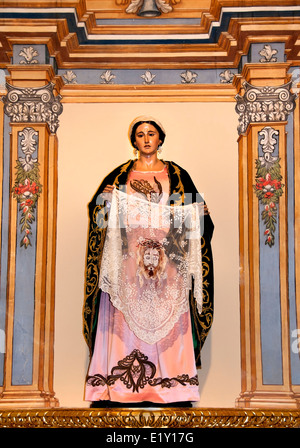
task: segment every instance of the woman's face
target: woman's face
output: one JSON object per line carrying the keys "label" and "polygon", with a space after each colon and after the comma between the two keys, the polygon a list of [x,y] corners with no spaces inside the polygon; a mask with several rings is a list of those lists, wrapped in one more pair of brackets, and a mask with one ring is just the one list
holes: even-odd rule
{"label": "woman's face", "polygon": [[149,156],[157,152],[158,147],[161,143],[158,130],[152,125],[147,123],[141,123],[137,128],[135,134],[135,145],[138,150],[140,155]]}

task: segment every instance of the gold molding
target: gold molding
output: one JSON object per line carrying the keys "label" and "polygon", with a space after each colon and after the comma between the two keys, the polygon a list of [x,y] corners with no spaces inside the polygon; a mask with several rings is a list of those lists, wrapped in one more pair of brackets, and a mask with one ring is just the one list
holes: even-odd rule
{"label": "gold molding", "polygon": [[207,84],[195,85],[153,85],[149,86],[135,85],[67,85],[61,88],[60,93],[62,96],[62,103],[103,103],[126,102],[132,103],[139,102],[231,102],[235,102],[236,89],[230,84]]}
{"label": "gold molding", "polygon": [[251,410],[243,409],[210,408],[204,409],[199,408],[181,409],[167,408],[163,410],[128,409],[126,410],[117,408],[113,409],[69,409],[62,408],[45,410],[38,409],[20,410],[16,409],[12,410],[0,409],[0,428],[118,428],[170,428],[174,429],[199,428],[295,428],[300,427],[300,410],[285,410],[255,409]]}

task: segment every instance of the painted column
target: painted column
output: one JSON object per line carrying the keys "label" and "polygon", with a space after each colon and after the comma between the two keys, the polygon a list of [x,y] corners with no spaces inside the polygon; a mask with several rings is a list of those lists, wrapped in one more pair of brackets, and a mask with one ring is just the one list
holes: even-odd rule
{"label": "painted column", "polygon": [[[9,75],[6,80],[6,94],[2,99],[6,116],[9,120],[10,132],[10,142],[8,212],[8,232],[7,253],[5,349],[2,392],[0,389],[0,407],[47,407],[58,406],[58,401],[53,390],[54,334],[55,255],[56,235],[57,185],[57,140],[56,133],[59,123],[58,117],[62,110],[58,93],[59,81],[51,65],[26,63],[13,65],[7,68]],[[29,50],[23,53],[30,54]]]}
{"label": "painted column", "polygon": [[291,379],[294,391],[300,402],[300,202],[299,200],[300,194],[300,101],[299,97],[300,91],[300,68],[292,68],[292,73],[295,78],[293,85],[294,90],[297,94],[296,105],[293,115],[289,120],[290,137],[289,140],[292,150],[287,161],[290,169],[290,183],[293,188],[290,201],[292,206],[289,209],[289,221],[293,222],[294,226],[289,231],[290,242],[289,247],[290,273],[290,299],[291,339]]}
{"label": "painted column", "polygon": [[[289,142],[288,121],[293,116],[296,95],[292,94],[288,63],[271,61],[264,63],[245,63],[241,75],[235,77],[235,84],[238,92],[236,109],[239,115],[239,220],[240,242],[240,274],[242,389],[236,403],[237,407],[263,407],[294,408],[300,405],[299,398],[292,383],[291,350],[291,318],[290,311],[292,297],[290,293],[291,270],[291,245],[294,241],[294,223],[289,212],[294,206],[292,198],[294,184],[291,183],[292,167],[290,163],[292,146]],[[297,368],[300,374],[300,364]]]}
{"label": "painted column", "polygon": [[6,183],[7,177],[4,170],[5,155],[4,148],[4,132],[5,122],[4,105],[1,101],[1,98],[6,94],[5,85],[5,74],[4,70],[0,70],[0,155],[0,196],[1,200],[0,213],[0,258],[1,262],[0,264],[1,268],[0,273],[0,394],[2,389],[3,383],[4,360],[5,348],[5,325],[6,317],[5,319],[6,309],[6,274],[7,260],[5,248],[7,240],[7,217],[5,208],[3,204],[4,198],[3,190]]}

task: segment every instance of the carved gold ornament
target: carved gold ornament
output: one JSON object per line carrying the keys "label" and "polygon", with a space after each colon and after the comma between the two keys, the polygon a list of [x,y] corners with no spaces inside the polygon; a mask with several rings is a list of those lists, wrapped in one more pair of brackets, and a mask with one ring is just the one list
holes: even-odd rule
{"label": "carved gold ornament", "polygon": [[187,410],[167,408],[163,410],[123,409],[66,409],[62,408],[45,410],[38,409],[22,410],[0,410],[0,427],[4,428],[147,428],[177,428],[181,429],[192,428],[296,428],[300,426],[300,410],[260,410],[224,409],[202,409],[192,408]]}

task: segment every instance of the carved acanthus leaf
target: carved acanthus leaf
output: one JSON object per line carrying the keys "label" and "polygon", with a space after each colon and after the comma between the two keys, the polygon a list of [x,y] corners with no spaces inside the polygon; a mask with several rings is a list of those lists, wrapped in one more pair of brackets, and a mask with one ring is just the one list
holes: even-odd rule
{"label": "carved acanthus leaf", "polygon": [[51,83],[45,86],[36,88],[23,88],[15,87],[7,83],[6,86],[7,90],[7,94],[1,98],[4,103],[4,112],[10,117],[12,122],[47,123],[52,133],[55,133],[59,125],[58,117],[62,112],[61,95],[54,96],[53,91],[55,85]]}
{"label": "carved acanthus leaf", "polygon": [[254,86],[245,81],[243,85],[245,91],[244,96],[236,95],[236,110],[239,115],[239,124],[238,128],[239,134],[244,133],[250,123],[257,122],[276,122],[285,121],[287,117],[295,108],[295,100],[298,95],[291,93],[291,82],[280,86]]}

